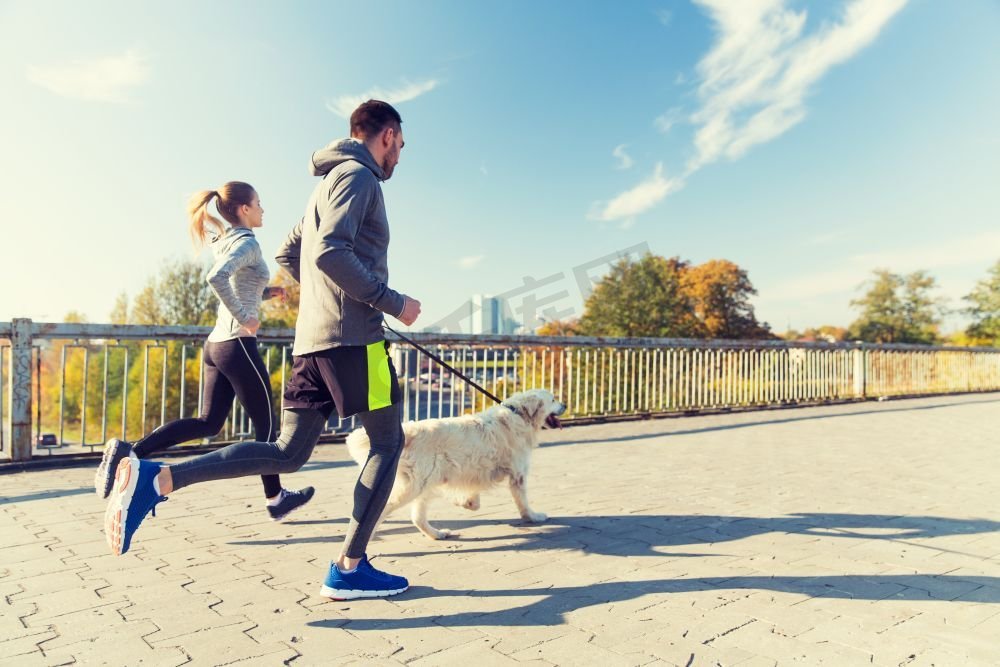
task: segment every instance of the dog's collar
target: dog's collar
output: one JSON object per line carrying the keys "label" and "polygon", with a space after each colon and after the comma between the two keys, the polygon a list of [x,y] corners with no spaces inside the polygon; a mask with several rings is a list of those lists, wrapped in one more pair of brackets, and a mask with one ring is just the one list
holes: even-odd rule
{"label": "dog's collar", "polygon": [[508,409],[514,413],[520,416],[523,416],[518,410],[510,405],[505,403],[501,403],[500,405]]}

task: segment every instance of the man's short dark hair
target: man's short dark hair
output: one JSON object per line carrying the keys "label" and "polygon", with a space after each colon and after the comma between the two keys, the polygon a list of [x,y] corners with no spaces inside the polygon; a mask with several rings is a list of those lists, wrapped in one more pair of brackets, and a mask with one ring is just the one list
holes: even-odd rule
{"label": "man's short dark hair", "polygon": [[359,106],[352,114],[350,120],[351,136],[363,139],[376,135],[391,125],[396,128],[400,127],[402,120],[398,112],[389,104],[383,101],[370,99]]}

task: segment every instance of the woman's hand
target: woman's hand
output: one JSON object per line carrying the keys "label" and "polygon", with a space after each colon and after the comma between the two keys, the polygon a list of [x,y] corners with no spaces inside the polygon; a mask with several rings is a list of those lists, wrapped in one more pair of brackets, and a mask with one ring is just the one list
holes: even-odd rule
{"label": "woman's hand", "polygon": [[255,336],[260,326],[260,322],[256,317],[252,317],[241,326],[240,331],[241,334],[245,333],[248,336]]}

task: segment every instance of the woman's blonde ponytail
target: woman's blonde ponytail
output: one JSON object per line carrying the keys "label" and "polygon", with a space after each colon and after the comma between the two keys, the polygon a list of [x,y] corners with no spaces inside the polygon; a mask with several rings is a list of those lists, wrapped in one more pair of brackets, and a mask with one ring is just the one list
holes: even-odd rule
{"label": "woman's blonde ponytail", "polygon": [[212,199],[219,197],[219,193],[214,190],[205,190],[197,193],[191,197],[188,206],[188,215],[190,220],[189,231],[192,241],[196,249],[200,249],[206,245],[210,226],[220,235],[225,232],[225,227],[221,221],[209,213],[207,208]]}

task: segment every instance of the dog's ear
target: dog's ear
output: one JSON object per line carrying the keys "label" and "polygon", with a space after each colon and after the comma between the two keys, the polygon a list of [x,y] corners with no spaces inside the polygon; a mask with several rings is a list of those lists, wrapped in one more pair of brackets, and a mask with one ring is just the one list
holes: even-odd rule
{"label": "dog's ear", "polygon": [[532,425],[539,426],[540,424],[545,401],[536,396],[530,396],[525,402],[525,411],[528,416],[528,420]]}

